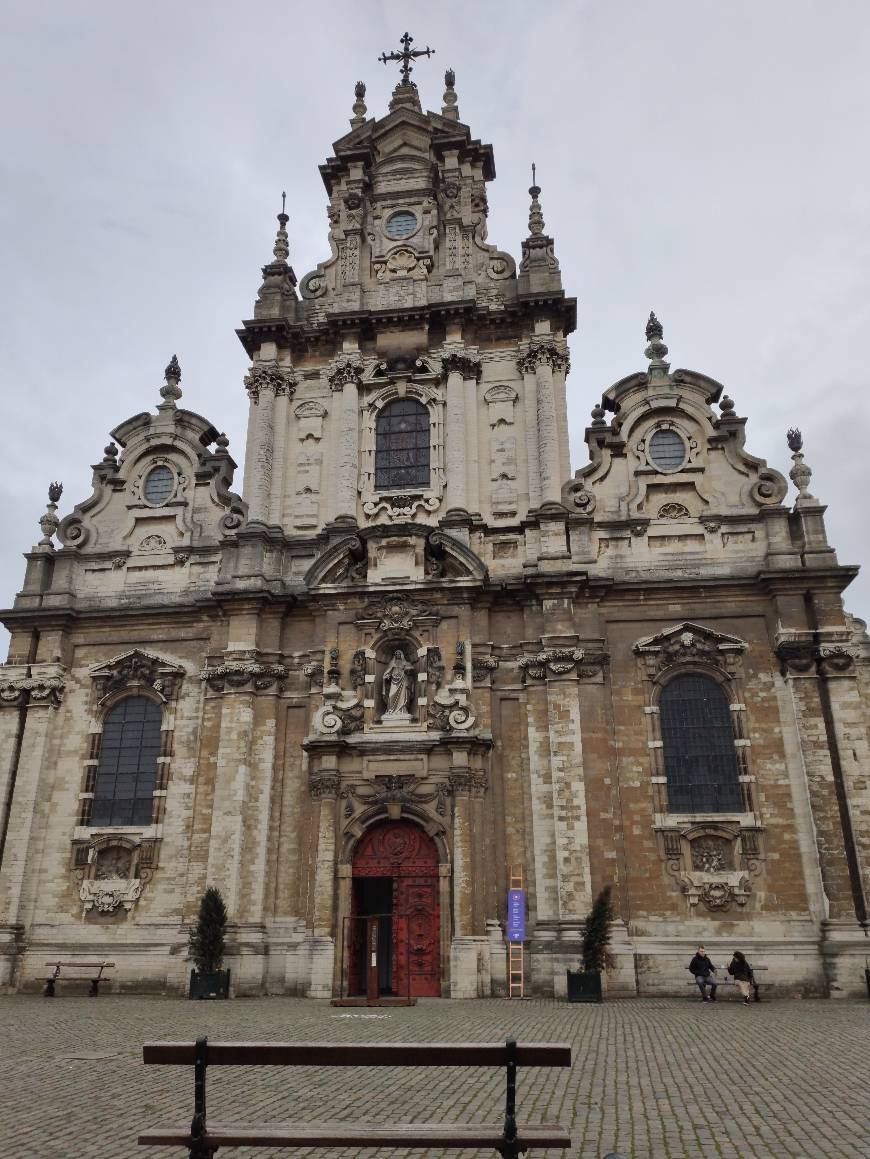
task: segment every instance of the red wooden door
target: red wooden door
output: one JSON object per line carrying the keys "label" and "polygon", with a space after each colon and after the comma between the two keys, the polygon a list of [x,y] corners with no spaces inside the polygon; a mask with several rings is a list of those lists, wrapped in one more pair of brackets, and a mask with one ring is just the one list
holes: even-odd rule
{"label": "red wooden door", "polygon": [[353,877],[389,877],[393,880],[392,960],[392,993],[402,996],[440,996],[441,990],[438,854],[434,841],[418,826],[410,822],[379,822],[366,832],[359,843],[353,861]]}
{"label": "red wooden door", "polygon": [[396,993],[403,995],[439,997],[441,993],[440,980],[440,912],[437,876],[399,877],[395,894],[394,927],[397,931],[394,973]]}

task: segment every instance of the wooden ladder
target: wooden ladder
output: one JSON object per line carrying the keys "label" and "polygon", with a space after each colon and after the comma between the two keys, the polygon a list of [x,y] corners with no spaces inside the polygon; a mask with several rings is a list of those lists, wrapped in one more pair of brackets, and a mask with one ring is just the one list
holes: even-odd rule
{"label": "wooden ladder", "polygon": [[[524,998],[524,944],[520,942],[508,942],[508,976],[509,998]],[[523,866],[519,865],[510,867],[510,890],[520,890],[524,888]]]}

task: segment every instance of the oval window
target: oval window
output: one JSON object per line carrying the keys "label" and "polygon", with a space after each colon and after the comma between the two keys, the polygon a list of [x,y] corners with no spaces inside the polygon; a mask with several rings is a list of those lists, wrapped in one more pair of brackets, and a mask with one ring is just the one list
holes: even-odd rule
{"label": "oval window", "polygon": [[681,436],[675,431],[671,429],[659,429],[650,437],[648,444],[648,454],[651,461],[658,470],[665,471],[674,471],[683,466],[686,458],[686,451],[685,444]]}
{"label": "oval window", "polygon": [[160,465],[153,468],[146,477],[143,488],[143,494],[145,499],[149,504],[157,506],[165,504],[171,498],[175,484],[175,476],[171,469],[164,465]]}
{"label": "oval window", "polygon": [[417,218],[413,212],[406,210],[401,210],[391,215],[387,220],[385,230],[389,238],[396,240],[407,238],[414,233],[417,227]]}

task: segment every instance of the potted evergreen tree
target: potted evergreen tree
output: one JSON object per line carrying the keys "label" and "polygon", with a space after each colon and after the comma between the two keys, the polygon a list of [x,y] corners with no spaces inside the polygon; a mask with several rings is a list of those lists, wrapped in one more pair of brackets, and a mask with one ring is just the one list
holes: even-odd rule
{"label": "potted evergreen tree", "polygon": [[601,972],[608,965],[608,950],[611,923],[614,915],[611,900],[611,886],[607,885],[601,890],[583,924],[581,952],[582,960],[582,970],[567,970],[567,990],[569,1002],[602,1002]]}
{"label": "potted evergreen tree", "polygon": [[230,971],[221,969],[225,948],[225,935],[227,920],[226,908],[219,890],[209,886],[201,898],[196,924],[189,934],[189,955],[196,967],[191,970],[189,998],[202,999],[229,998]]}

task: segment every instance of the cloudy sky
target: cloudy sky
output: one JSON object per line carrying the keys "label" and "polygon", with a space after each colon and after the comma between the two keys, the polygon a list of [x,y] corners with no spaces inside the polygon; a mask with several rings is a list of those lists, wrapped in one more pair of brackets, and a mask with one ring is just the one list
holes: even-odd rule
{"label": "cloudy sky", "polygon": [[183,369],[184,403],[225,430],[240,461],[245,423],[244,355],[233,329],[251,313],[262,263],[270,258],[281,189],[287,189],[292,261],[299,278],[327,254],[325,193],[316,167],[348,127],[355,80],[367,82],[369,115],[383,115],[396,76],[376,59],[406,31],[437,52],[414,71],[425,108],[440,109],[445,66],[456,69],[461,118],[494,147],[498,177],[490,191],[490,241],[516,254],[526,230],[530,162],[536,161],[547,229],[554,237],[566,288],[579,298],[579,331],[573,338],[569,401],[574,466],[585,462],[582,434],[591,407],[609,383],[643,366],[644,322],[652,307],[663,322],[673,366],[698,369],[723,382],[748,422],[747,448],[784,472],[791,466],[784,431],[802,427],[814,494],[828,504],[828,533],[841,561],[866,567],[847,594],[847,606],[866,619],[870,613],[870,553],[866,499],[870,445],[870,151],[870,6],[862,0],[514,0],[299,3],[295,0],[154,0],[136,7],[113,0],[4,0],[0,91],[5,114],[0,195],[3,267],[2,342],[0,605],[10,605],[23,577],[21,553],[37,541],[48,481],[63,480],[62,514],[90,493],[91,472],[114,425],[156,402],[168,356],[177,353]]}

